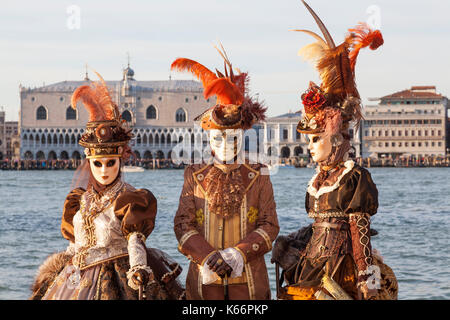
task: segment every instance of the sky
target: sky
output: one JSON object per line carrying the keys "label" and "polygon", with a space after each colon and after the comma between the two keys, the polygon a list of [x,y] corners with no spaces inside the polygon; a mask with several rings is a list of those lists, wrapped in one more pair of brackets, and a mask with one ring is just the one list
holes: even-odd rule
{"label": "sky", "polygon": [[[249,72],[251,92],[266,103],[269,117],[302,109],[300,96],[307,89],[309,81],[321,82],[314,67],[297,55],[298,49],[314,41],[307,35],[289,30],[306,29],[320,33],[313,19],[300,0],[129,0],[125,1],[85,0],[41,0],[37,1],[11,1],[3,3],[0,16],[0,108],[6,110],[6,120],[17,121],[20,105],[19,86],[35,87],[67,80],[83,80],[86,64],[100,73],[107,80],[121,80],[123,68],[127,66],[127,52],[137,80],[194,79],[190,74],[170,72],[170,63],[178,57],[192,58],[211,69],[223,70],[223,60],[214,48],[214,44],[222,43],[234,67]],[[356,82],[364,104],[371,98],[380,97],[418,85],[435,85],[439,93],[450,97],[450,18],[450,1],[438,0],[421,1],[415,0],[308,0],[309,4],[324,22],[337,44],[342,42],[348,29],[360,22],[367,22],[381,29],[386,43],[376,51],[366,49],[360,52],[356,67]],[[95,78],[90,71],[90,79]]]}

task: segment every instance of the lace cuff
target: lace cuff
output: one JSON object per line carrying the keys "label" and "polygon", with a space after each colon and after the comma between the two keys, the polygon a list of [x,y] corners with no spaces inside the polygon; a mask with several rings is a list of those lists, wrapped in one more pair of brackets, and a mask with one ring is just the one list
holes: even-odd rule
{"label": "lace cuff", "polygon": [[134,290],[139,290],[139,285],[135,284],[133,280],[132,279],[133,275],[139,270],[145,270],[149,275],[150,279],[152,278],[151,276],[152,272],[151,268],[149,266],[143,265],[139,265],[137,266],[131,267],[129,271],[127,272],[128,286],[132,288]]}
{"label": "lace cuff", "polygon": [[243,271],[244,261],[242,256],[239,251],[234,248],[227,248],[227,249],[219,251],[222,256],[224,260],[232,269],[231,277],[233,278],[241,276]]}
{"label": "lace cuff", "polygon": [[145,236],[141,233],[137,232],[129,233],[128,240],[128,249],[130,268],[127,274],[128,284],[133,290],[138,290],[139,288],[131,279],[134,273],[139,270],[145,270],[148,274],[152,273],[151,268],[147,264],[147,254],[145,246]]}

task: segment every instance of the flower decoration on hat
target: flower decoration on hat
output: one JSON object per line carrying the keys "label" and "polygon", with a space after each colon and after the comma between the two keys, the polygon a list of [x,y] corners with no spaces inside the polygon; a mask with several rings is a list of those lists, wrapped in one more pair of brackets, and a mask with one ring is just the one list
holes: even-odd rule
{"label": "flower decoration on hat", "polygon": [[173,70],[190,72],[201,81],[204,88],[204,97],[207,99],[212,96],[216,96],[217,100],[215,106],[208,109],[193,120],[200,121],[202,128],[206,130],[215,129],[223,130],[230,129],[248,129],[258,122],[265,120],[265,114],[266,108],[258,101],[249,96],[249,78],[248,73],[242,73],[237,68],[237,75],[233,70],[232,65],[221,45],[221,49],[215,47],[224,60],[224,74],[216,69],[215,73],[203,65],[193,60],[185,58],[178,58],[172,63],[171,68]]}
{"label": "flower decoration on hat", "polygon": [[384,42],[381,32],[377,30],[373,31],[367,24],[361,23],[349,31],[343,43],[337,46],[324,24],[306,2],[301,0],[311,14],[322,32],[323,38],[312,31],[301,29],[293,30],[305,33],[315,38],[318,41],[305,46],[299,50],[299,55],[306,60],[314,63],[319,73],[322,83],[318,86],[311,82],[309,88],[302,96],[302,101],[305,111],[302,118],[297,127],[298,132],[309,134],[314,133],[323,133],[332,136],[349,129],[348,123],[353,121],[357,128],[362,117],[360,97],[355,82],[355,65],[360,49],[367,47],[374,50],[381,46]]}
{"label": "flower decoration on hat", "polygon": [[94,82],[90,85],[84,85],[77,88],[74,92],[71,99],[71,107],[76,110],[77,102],[81,100],[89,114],[89,122],[87,123],[86,130],[78,143],[85,148],[85,154],[87,158],[116,157],[122,157],[128,154],[129,149],[128,142],[132,137],[131,130],[124,126],[124,121],[121,119],[118,107],[112,100],[107,86],[101,75],[94,71],[101,81]]}

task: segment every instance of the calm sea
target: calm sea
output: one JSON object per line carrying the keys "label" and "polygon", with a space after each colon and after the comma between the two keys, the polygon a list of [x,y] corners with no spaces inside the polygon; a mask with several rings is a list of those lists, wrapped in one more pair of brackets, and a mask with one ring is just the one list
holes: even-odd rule
{"label": "calm sea", "polygon": [[[450,196],[450,168],[373,168],[369,169],[378,188],[380,206],[377,214],[373,217],[372,225],[380,234],[372,239],[373,246],[381,252],[386,263],[394,270],[399,282],[399,299],[450,299]],[[0,171],[0,299],[27,299],[30,293],[29,288],[39,266],[48,255],[66,249],[67,241],[60,235],[60,222],[63,202],[69,190],[73,171]],[[126,173],[125,180],[137,188],[149,188],[158,199],[158,212],[155,229],[146,244],[164,250],[180,263],[184,269],[180,277],[184,283],[187,271],[188,260],[177,251],[177,243],[173,230],[173,222],[183,181],[183,170],[149,170],[142,173]],[[310,223],[304,209],[304,197],[307,183],[313,174],[313,169],[280,168],[277,174],[271,177],[274,188],[281,234],[287,234]],[[268,252],[266,256],[273,296],[275,291],[275,271]]]}

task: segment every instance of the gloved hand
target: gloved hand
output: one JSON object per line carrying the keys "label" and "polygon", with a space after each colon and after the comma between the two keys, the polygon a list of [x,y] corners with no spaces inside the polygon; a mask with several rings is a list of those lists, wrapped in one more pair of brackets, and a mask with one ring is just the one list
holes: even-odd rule
{"label": "gloved hand", "polygon": [[227,275],[228,276],[230,276],[233,270],[230,265],[225,262],[220,252],[215,252],[215,253],[211,255],[208,259],[206,263],[212,271],[216,273],[219,277],[223,278]]}
{"label": "gloved hand", "polygon": [[131,278],[131,279],[136,286],[138,287],[141,285],[146,286],[149,281],[153,276],[153,273],[149,273],[145,270],[144,269],[140,269],[136,271],[135,271]]}

